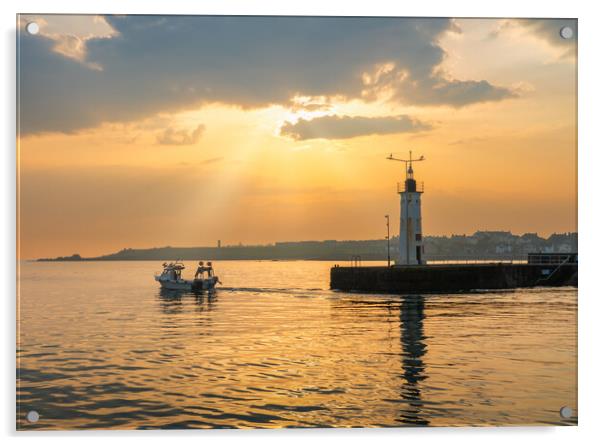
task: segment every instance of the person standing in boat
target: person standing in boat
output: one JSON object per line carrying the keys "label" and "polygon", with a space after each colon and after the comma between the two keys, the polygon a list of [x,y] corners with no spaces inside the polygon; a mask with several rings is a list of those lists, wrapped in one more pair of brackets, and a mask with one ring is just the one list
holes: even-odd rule
{"label": "person standing in boat", "polygon": [[212,278],[214,274],[213,271],[212,262],[208,262],[207,265],[208,266],[204,269],[206,270],[208,274],[208,278]]}
{"label": "person standing in boat", "polygon": [[204,272],[208,269],[204,266],[204,262],[202,261],[198,262],[199,266],[195,274],[195,279],[198,277],[203,278]]}

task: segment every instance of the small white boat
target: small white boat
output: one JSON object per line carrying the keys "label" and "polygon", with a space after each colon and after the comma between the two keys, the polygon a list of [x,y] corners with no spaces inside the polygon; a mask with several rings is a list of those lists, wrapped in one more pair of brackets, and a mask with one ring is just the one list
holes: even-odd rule
{"label": "small white boat", "polygon": [[155,274],[155,280],[158,281],[163,289],[173,290],[194,291],[213,290],[219,281],[218,277],[214,275],[212,264],[209,261],[207,266],[200,262],[194,280],[187,280],[182,278],[182,271],[186,267],[179,261],[168,263],[163,263],[163,272]]}

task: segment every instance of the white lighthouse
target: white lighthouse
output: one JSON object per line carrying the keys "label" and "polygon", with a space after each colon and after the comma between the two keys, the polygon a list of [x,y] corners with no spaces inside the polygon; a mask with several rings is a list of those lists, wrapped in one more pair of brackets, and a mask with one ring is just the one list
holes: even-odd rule
{"label": "white lighthouse", "polygon": [[421,196],[423,192],[422,188],[418,189],[414,175],[412,163],[422,161],[426,158],[422,156],[416,160],[412,159],[412,153],[410,150],[410,156],[407,160],[395,158],[391,155],[386,159],[404,162],[405,166],[406,180],[402,183],[398,183],[398,192],[400,196],[400,224],[399,247],[399,254],[396,264],[401,265],[415,265],[424,264],[424,250],[422,232],[421,201]]}

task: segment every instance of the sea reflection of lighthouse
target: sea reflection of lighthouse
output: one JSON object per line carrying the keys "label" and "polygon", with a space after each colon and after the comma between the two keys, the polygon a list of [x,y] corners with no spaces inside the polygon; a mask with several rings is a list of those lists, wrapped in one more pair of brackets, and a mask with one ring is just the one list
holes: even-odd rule
{"label": "sea reflection of lighthouse", "polygon": [[402,423],[417,425],[428,425],[429,421],[425,419],[422,411],[423,405],[421,395],[420,382],[428,377],[424,374],[425,366],[422,359],[427,350],[425,340],[423,324],[424,316],[424,296],[404,296],[400,308],[400,327],[402,354],[402,373],[401,398],[406,402],[400,413]]}
{"label": "sea reflection of lighthouse", "polygon": [[422,232],[421,197],[423,192],[423,188],[418,189],[414,174],[412,163],[425,160],[423,156],[418,159],[412,159],[412,152],[410,151],[409,160],[396,158],[391,154],[387,159],[405,163],[405,170],[406,178],[404,182],[398,184],[398,192],[400,196],[400,224],[399,247],[399,256],[396,264],[405,265],[410,265],[423,264],[424,250]]}

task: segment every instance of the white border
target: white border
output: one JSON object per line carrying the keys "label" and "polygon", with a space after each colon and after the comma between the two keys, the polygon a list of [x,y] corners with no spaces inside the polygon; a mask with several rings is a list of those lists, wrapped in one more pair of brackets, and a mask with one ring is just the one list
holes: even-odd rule
{"label": "white border", "polygon": [[[191,4],[190,0],[147,0],[138,4],[116,0],[105,0],[101,2],[21,0],[15,5],[2,2],[3,59],[1,123],[5,142],[2,153],[1,207],[4,212],[1,222],[2,250],[0,269],[3,273],[5,291],[2,295],[4,321],[2,329],[3,365],[0,369],[2,374],[1,432],[11,441],[18,437],[22,443],[33,442],[37,437],[49,445],[84,441],[96,443],[142,440],[151,443],[163,442],[169,437],[176,437],[178,441],[234,442],[261,443],[271,442],[301,443],[342,439],[351,444],[372,441],[398,443],[402,441],[425,443],[465,444],[488,442],[488,444],[542,440],[549,444],[592,441],[601,434],[596,429],[600,391],[600,331],[602,310],[600,284],[596,282],[597,254],[601,249],[600,199],[597,192],[601,190],[602,146],[600,132],[602,116],[599,110],[602,103],[599,84],[602,80],[600,65],[600,9],[594,1],[563,1],[529,2],[522,0],[500,0],[496,3],[465,0],[444,1],[394,2],[382,0],[359,1],[343,0],[305,0],[296,2],[261,0],[204,1]],[[114,13],[294,15],[371,15],[465,17],[579,17],[579,231],[580,239],[579,348],[579,427],[497,428],[465,428],[322,430],[129,432],[16,433],[14,429],[15,393],[15,360],[14,356],[15,328],[15,158],[15,13]]]}

